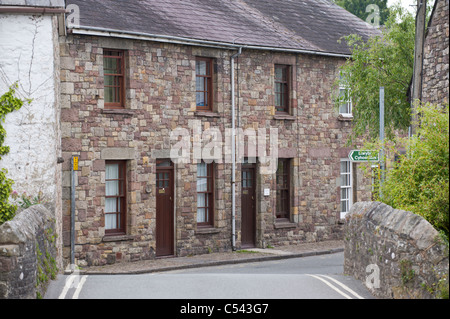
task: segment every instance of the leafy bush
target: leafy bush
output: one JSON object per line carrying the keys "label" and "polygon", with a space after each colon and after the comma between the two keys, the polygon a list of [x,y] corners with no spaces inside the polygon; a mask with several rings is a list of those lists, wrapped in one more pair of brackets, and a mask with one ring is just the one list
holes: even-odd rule
{"label": "leafy bush", "polygon": [[[448,106],[444,107],[429,104],[422,106],[418,106],[417,110],[421,114],[417,134],[409,138],[398,138],[394,144],[385,143],[386,154],[397,155],[397,160],[390,165],[385,173],[385,179],[381,186],[381,196],[379,200],[395,208],[410,211],[422,216],[438,230],[444,233],[447,238],[449,234],[449,113]],[[398,150],[400,145],[405,146],[406,152],[401,155]]]}

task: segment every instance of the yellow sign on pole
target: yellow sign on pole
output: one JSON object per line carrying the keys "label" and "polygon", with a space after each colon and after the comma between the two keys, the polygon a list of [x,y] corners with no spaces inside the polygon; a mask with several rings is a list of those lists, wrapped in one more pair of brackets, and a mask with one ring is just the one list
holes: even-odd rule
{"label": "yellow sign on pole", "polygon": [[73,169],[74,171],[78,171],[78,158],[79,157],[75,156],[73,158]]}

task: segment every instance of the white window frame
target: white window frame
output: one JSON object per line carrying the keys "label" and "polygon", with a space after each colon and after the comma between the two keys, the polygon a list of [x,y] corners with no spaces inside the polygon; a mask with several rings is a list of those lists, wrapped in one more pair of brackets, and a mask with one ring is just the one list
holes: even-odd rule
{"label": "white window frame", "polygon": [[[339,77],[341,81],[338,83],[340,83],[339,88],[339,97],[341,97],[341,92],[344,91],[345,95],[349,98],[344,101],[340,101],[339,106],[339,114],[344,117],[353,117],[352,110],[352,102],[350,92],[351,92],[351,88],[347,85],[342,83],[343,76],[341,74]],[[345,112],[341,112],[341,108],[345,105]]]}
{"label": "white window frame", "polygon": [[[353,168],[352,162],[348,159],[341,159],[340,164],[340,219],[345,218],[345,215],[349,212],[351,207],[353,203],[353,185],[352,172]],[[342,164],[346,162],[346,169],[344,172],[342,169]],[[345,208],[347,209],[343,209],[343,205],[344,201],[346,203]],[[343,196],[343,189],[344,191],[345,196]],[[345,175],[348,178],[344,178]],[[344,182],[347,181],[347,183]]]}

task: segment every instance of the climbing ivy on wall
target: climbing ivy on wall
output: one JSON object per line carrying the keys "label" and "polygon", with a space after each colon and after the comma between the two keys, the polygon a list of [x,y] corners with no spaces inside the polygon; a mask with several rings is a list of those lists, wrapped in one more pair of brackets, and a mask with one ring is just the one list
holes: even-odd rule
{"label": "climbing ivy on wall", "polygon": [[[5,121],[5,118],[7,114],[19,109],[23,106],[24,101],[15,96],[15,91],[18,87],[17,82],[10,86],[9,90],[0,97],[0,161],[2,156],[8,154],[10,149],[9,146],[5,146],[3,145],[6,135],[6,131],[2,125]],[[9,203],[9,198],[12,188],[13,180],[6,177],[7,170],[1,167],[0,172],[0,225],[14,217],[17,207],[16,205]],[[32,100],[26,99],[26,103],[31,103]]]}
{"label": "climbing ivy on wall", "polygon": [[[55,257],[56,247],[56,236],[54,229],[54,225],[55,221],[54,219],[50,222],[53,227],[49,227],[44,230],[44,240],[41,248],[39,242],[36,242],[37,265],[36,284],[36,299],[42,299],[49,282],[49,280],[55,280],[58,272],[58,269]],[[44,253],[41,249],[45,249],[45,255]]]}

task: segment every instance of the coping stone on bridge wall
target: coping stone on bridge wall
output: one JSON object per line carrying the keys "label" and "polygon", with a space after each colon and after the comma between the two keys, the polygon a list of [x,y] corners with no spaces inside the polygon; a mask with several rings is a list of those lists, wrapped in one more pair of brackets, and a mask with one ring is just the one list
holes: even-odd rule
{"label": "coping stone on bridge wall", "polygon": [[54,225],[54,219],[50,211],[44,205],[35,205],[17,213],[13,219],[0,225],[0,299],[33,299],[44,294],[48,284],[48,280],[43,280],[48,271],[54,271],[52,266],[46,267],[42,265],[44,259],[51,263],[57,257],[56,248],[52,242]]}
{"label": "coping stone on bridge wall", "polygon": [[36,229],[45,224],[49,220],[51,219],[51,213],[42,205],[35,205],[18,213],[13,220],[6,222],[0,226],[0,244],[15,244],[24,243],[28,240],[35,239]]}
{"label": "coping stone on bridge wall", "polygon": [[[366,267],[375,263],[379,268],[380,287],[369,287],[376,297],[386,298],[436,298],[436,288],[440,280],[444,279],[448,282],[448,247],[441,241],[439,233],[430,223],[420,216],[411,212],[395,209],[381,202],[356,202],[346,217],[344,233],[344,272],[363,281],[367,280],[369,274]],[[410,271],[411,277],[405,276],[405,271]]]}

